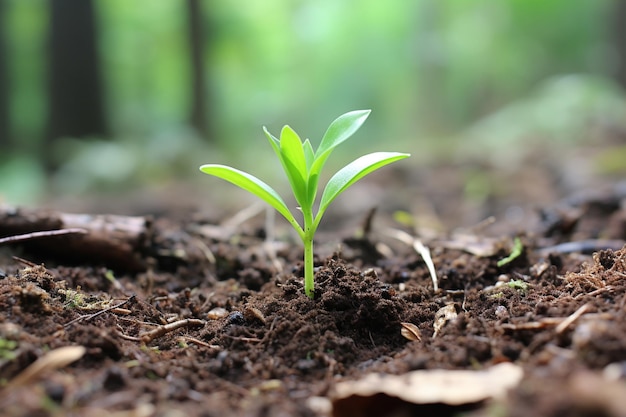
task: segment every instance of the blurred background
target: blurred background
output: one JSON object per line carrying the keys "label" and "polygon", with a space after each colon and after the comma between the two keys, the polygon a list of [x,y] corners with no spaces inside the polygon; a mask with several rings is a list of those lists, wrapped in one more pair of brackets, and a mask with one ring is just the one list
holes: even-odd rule
{"label": "blurred background", "polygon": [[[205,198],[215,200],[217,182],[197,172],[201,163],[230,163],[272,182],[286,184],[262,133],[262,125],[277,134],[285,123],[316,144],[332,120],[346,111],[369,108],[374,111],[365,125],[328,163],[335,168],[364,153],[377,150],[412,152],[413,156],[404,166],[403,184],[419,184],[419,190],[434,195],[460,195],[463,201],[483,203],[513,194],[538,201],[553,199],[578,188],[592,185],[591,177],[620,179],[626,171],[626,2],[615,0],[479,0],[473,1],[285,0],[209,1],[193,0],[133,2],[125,0],[0,0],[0,201],[12,204],[54,204],[81,210],[94,197],[101,211],[113,211],[126,197],[142,200],[146,211],[167,195],[170,203]],[[242,192],[230,190],[220,198],[246,199]]]}

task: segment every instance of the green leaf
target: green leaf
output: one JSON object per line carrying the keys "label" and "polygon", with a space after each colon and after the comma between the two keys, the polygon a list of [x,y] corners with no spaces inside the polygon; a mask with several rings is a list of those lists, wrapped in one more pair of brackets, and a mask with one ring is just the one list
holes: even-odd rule
{"label": "green leaf", "polygon": [[290,126],[286,125],[282,129],[280,137],[280,142],[281,152],[284,158],[292,162],[293,166],[297,169],[302,179],[306,178],[306,160],[302,142],[300,138],[294,130]]}
{"label": "green leaf", "polygon": [[355,133],[365,121],[372,110],[358,110],[346,113],[340,116],[331,123],[323,137],[315,155],[317,158],[336,147]]}
{"label": "green leaf", "polygon": [[343,114],[333,121],[327,130],[315,154],[315,159],[309,170],[309,176],[316,179],[309,179],[309,187],[313,186],[317,189],[317,180],[320,175],[324,165],[331,153],[336,147],[355,133],[365,121],[372,110],[358,110]]}
{"label": "green leaf", "polygon": [[[281,138],[282,140],[285,131],[290,129],[293,134],[287,133],[284,142],[274,137],[264,126],[263,130],[279,160],[288,179],[297,202],[302,206],[309,204],[306,199],[308,195],[306,190],[307,184],[305,179],[302,175],[302,171],[306,172],[306,163],[300,140],[296,133],[286,125],[281,132]],[[302,169],[296,166],[290,156],[295,152],[294,160],[299,160],[305,165]],[[294,140],[294,134],[302,153],[301,158],[293,148],[295,144]]]}
{"label": "green leaf", "polygon": [[290,127],[286,125],[282,129],[280,137],[280,144],[283,166],[290,182],[295,197],[299,204],[304,207],[309,206],[309,202],[307,198],[307,168],[305,155],[302,142],[296,132]]}
{"label": "green leaf", "polygon": [[523,254],[523,243],[519,237],[514,237],[514,243],[513,248],[509,256],[499,260],[497,263],[497,267],[501,267],[511,262]]}
{"label": "green leaf", "polygon": [[349,164],[340,170],[330,179],[323,192],[317,217],[317,222],[331,202],[340,194],[356,182],[368,174],[384,166],[396,161],[409,157],[411,154],[392,152],[377,152],[362,156]]}
{"label": "green leaf", "polygon": [[225,180],[247,191],[260,198],[269,204],[281,214],[295,227],[299,230],[301,229],[297,222],[280,196],[277,192],[263,181],[252,175],[228,166],[215,164],[201,165],[200,170],[205,173]]}
{"label": "green leaf", "polygon": [[314,151],[310,142],[307,138],[302,145],[305,157],[306,162],[307,172],[308,173],[312,166],[315,158]]}
{"label": "green leaf", "polygon": [[314,203],[317,192],[317,189],[319,177],[319,171],[315,172],[311,171],[315,161],[314,151],[308,138],[303,144],[303,148],[307,165],[307,196],[308,206],[312,207]]}
{"label": "green leaf", "polygon": [[275,152],[278,158],[282,160],[281,153],[280,145],[280,141],[268,131],[266,127],[264,125],[263,130],[267,138]]}

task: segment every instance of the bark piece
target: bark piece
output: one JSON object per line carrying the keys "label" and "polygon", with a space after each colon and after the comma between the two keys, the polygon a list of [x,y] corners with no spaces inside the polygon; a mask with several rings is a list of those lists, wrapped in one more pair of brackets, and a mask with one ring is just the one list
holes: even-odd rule
{"label": "bark piece", "polygon": [[151,238],[151,220],[145,217],[135,216],[76,214],[42,210],[32,210],[0,205],[0,237],[10,236],[34,232],[69,229],[84,229],[88,233],[44,237],[22,243],[29,254],[47,259],[51,258],[80,263],[89,262],[101,263],[110,268],[133,272],[144,270],[145,266],[142,254]]}

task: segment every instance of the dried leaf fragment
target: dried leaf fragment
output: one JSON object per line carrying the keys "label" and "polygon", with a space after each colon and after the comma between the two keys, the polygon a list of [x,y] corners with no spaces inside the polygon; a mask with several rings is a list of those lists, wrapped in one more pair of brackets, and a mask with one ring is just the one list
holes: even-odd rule
{"label": "dried leaf fragment", "polygon": [[87,349],[83,346],[65,346],[48,352],[43,356],[38,359],[26,368],[13,379],[9,384],[13,387],[24,385],[29,383],[51,371],[62,368],[81,358],[85,353]]}
{"label": "dried leaf fragment", "polygon": [[435,338],[443,327],[450,321],[455,320],[458,314],[455,304],[450,304],[441,308],[435,313],[435,317],[433,325],[434,331],[432,338]]}
{"label": "dried leaf fragment", "polygon": [[419,329],[416,325],[410,323],[402,322],[404,323],[400,323],[402,327],[401,330],[401,335],[407,339],[413,341],[421,341],[421,333]]}
{"label": "dried leaf fragment", "polygon": [[224,308],[220,307],[218,307],[211,309],[207,314],[207,318],[211,320],[216,320],[227,316],[228,315],[228,311]]}
{"label": "dried leaf fragment", "polygon": [[521,367],[511,363],[501,363],[490,368],[478,371],[466,370],[420,370],[401,375],[389,375],[373,373],[355,381],[347,381],[336,384],[333,395],[333,417],[358,417],[374,415],[370,412],[375,406],[373,402],[382,400],[381,396],[389,397],[389,401],[399,401],[412,404],[432,404],[441,403],[453,406],[475,403],[493,398],[501,398],[511,389],[517,386],[523,377],[523,371]]}
{"label": "dried leaf fragment", "polygon": [[263,324],[266,324],[266,320],[264,315],[258,308],[249,306],[244,309],[244,317],[249,320],[256,320]]}

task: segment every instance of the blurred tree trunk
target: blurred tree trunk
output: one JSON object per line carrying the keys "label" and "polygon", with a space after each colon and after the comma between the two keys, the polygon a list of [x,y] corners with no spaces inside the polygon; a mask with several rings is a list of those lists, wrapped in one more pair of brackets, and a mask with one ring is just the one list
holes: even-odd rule
{"label": "blurred tree trunk", "polygon": [[0,149],[7,149],[10,144],[9,131],[10,133],[9,122],[9,107],[8,105],[9,99],[7,57],[6,28],[5,22],[6,18],[4,12],[6,7],[4,2],[0,1]]}
{"label": "blurred tree trunk", "polygon": [[202,14],[201,2],[198,0],[187,0],[188,23],[189,29],[189,44],[191,59],[192,80],[191,91],[191,106],[190,123],[197,131],[201,135],[206,138],[211,138],[208,120],[208,113],[209,109],[206,97],[207,95],[204,58],[205,35]]}
{"label": "blurred tree trunk", "polygon": [[429,97],[425,100],[418,98],[418,113],[422,117],[417,117],[413,120],[429,131],[436,132],[446,128],[448,122],[441,119],[441,115],[446,113],[445,93],[444,88],[449,69],[444,66],[439,55],[445,53],[441,34],[437,29],[442,23],[442,7],[439,0],[425,0],[418,3],[414,10],[417,14],[416,24],[415,43],[420,59],[417,76],[417,82],[420,87],[415,97]]}
{"label": "blurred tree trunk", "polygon": [[617,61],[617,71],[616,78],[622,87],[626,88],[626,2],[622,1],[617,1],[615,4],[615,8],[613,12],[613,27],[614,33],[613,38]]}
{"label": "blurred tree trunk", "polygon": [[90,135],[103,135],[107,133],[100,76],[100,66],[96,33],[93,0],[50,0],[49,57],[49,100],[47,141],[48,145],[57,138],[64,136],[80,137]]}

